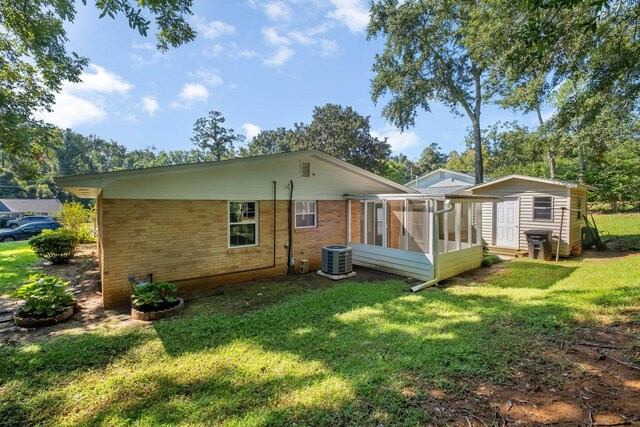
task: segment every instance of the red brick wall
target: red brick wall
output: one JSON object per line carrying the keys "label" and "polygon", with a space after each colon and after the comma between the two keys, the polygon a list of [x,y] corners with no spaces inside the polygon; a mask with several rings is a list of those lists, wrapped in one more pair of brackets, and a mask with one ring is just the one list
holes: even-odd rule
{"label": "red brick wall", "polygon": [[[181,292],[208,288],[223,284],[282,274],[287,263],[287,201],[277,201],[276,206],[276,263],[274,268],[273,202],[268,200],[259,202],[259,247],[228,249],[228,201],[98,199],[101,272],[104,307],[108,308],[128,304],[130,300],[130,286],[127,279],[130,274],[135,274],[140,281],[152,272],[154,281],[166,280],[177,283]],[[320,201],[318,207],[318,228],[293,231],[292,256],[297,259],[306,258],[310,260],[312,268],[318,268],[321,261],[321,247],[326,244],[346,243],[346,201]]]}
{"label": "red brick wall", "polygon": [[[345,245],[347,238],[346,234],[347,222],[347,201],[318,201],[317,211],[318,217],[318,226],[314,228],[307,228],[293,229],[293,234],[292,257],[296,259],[296,272],[301,259],[309,259],[310,270],[317,270],[321,268],[322,257],[321,248],[327,245]],[[295,226],[295,216],[294,218],[294,228]]]}

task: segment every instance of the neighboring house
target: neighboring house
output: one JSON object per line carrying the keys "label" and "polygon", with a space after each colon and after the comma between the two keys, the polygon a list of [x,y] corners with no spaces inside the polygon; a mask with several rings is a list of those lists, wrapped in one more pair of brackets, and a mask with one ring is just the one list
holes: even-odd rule
{"label": "neighboring house", "polygon": [[[97,199],[98,248],[104,306],[108,308],[130,303],[130,274],[142,279],[153,273],[153,280],[173,281],[183,291],[205,288],[262,277],[283,275],[292,265],[297,266],[302,259],[308,260],[311,269],[321,268],[321,247],[332,244],[348,244],[353,247],[353,264],[380,269],[416,278],[430,284],[480,265],[482,258],[481,224],[478,203],[496,201],[500,199],[469,195],[434,198],[349,164],[319,151],[306,151],[202,163],[56,178],[59,185],[79,197]],[[445,217],[446,227],[440,229],[436,217]]]}
{"label": "neighboring house", "polygon": [[558,236],[560,240],[560,256],[570,256],[572,249],[581,249],[581,229],[585,224],[583,217],[587,214],[587,204],[588,192],[594,188],[585,185],[520,175],[512,175],[474,186],[469,190],[474,194],[491,195],[501,197],[503,201],[482,205],[483,223],[482,227],[484,240],[492,251],[505,254],[527,251],[527,242],[525,233],[529,230],[548,229],[553,230],[553,252],[556,252]]}
{"label": "neighboring house", "polygon": [[442,168],[438,169],[423,175],[405,184],[408,187],[416,189],[422,193],[437,196],[454,193],[469,188],[475,184],[475,179],[474,175]]}
{"label": "neighboring house", "polygon": [[20,218],[25,214],[29,214],[45,216],[54,216],[61,211],[62,205],[60,201],[56,199],[0,199],[0,217]]}

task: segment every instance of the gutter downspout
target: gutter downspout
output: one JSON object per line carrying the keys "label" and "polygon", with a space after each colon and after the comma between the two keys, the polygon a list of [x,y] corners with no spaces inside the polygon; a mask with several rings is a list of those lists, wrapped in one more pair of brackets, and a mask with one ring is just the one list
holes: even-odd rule
{"label": "gutter downspout", "polygon": [[293,180],[290,180],[289,187],[288,213],[288,231],[287,264],[284,276],[288,275],[291,263],[292,255],[292,226],[293,228],[292,220],[293,198],[294,185]]}
{"label": "gutter downspout", "polygon": [[434,250],[433,257],[434,279],[415,286],[411,287],[411,291],[416,292],[428,287],[436,285],[439,281],[439,265],[438,261],[439,253],[439,215],[444,214],[450,212],[454,209],[454,204],[447,202],[449,206],[445,208],[434,213],[434,227],[432,239],[434,243],[433,246]]}

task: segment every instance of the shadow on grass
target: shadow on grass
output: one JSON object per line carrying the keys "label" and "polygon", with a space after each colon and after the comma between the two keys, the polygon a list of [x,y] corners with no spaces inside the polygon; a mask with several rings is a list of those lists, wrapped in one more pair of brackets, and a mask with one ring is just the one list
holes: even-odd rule
{"label": "shadow on grass", "polygon": [[[73,337],[57,337],[35,344],[0,347],[0,424],[4,426],[31,425],[37,424],[32,417],[40,417],[29,405],[15,396],[12,391],[27,393],[53,389],[67,383],[73,376],[89,370],[100,370],[119,358],[126,352],[153,337],[150,333],[144,334],[139,331],[130,331],[119,335],[90,333]],[[58,409],[61,400],[49,397],[44,393],[39,398],[43,407],[52,410]]]}
{"label": "shadow on grass", "polygon": [[[435,387],[465,393],[461,380],[478,379],[506,382],[510,376],[510,367],[536,346],[535,340],[576,320],[577,309],[563,302],[585,290],[549,290],[554,284],[570,276],[576,267],[546,263],[521,261],[509,264],[504,277],[489,280],[484,286],[447,288],[410,294],[405,282],[344,283],[323,291],[300,295],[242,316],[228,313],[179,318],[152,324],[159,341],[126,363],[115,359],[124,352],[147,343],[153,333],[132,332],[100,342],[101,336],[86,335],[67,340],[54,338],[42,346],[42,351],[30,352],[28,347],[0,350],[1,386],[41,397],[4,405],[14,413],[13,424],[53,423],[53,416],[65,417],[53,403],[58,400],[61,408],[77,405],[85,411],[73,423],[109,425],[135,422],[141,425],[178,424],[288,425],[294,423],[310,425],[368,425],[377,424],[412,425],[437,421],[439,415],[421,403],[429,399],[428,389]],[[77,392],[65,379],[82,373],[89,375],[84,393],[105,394],[87,410],[85,404],[71,402]],[[128,368],[118,372],[118,365],[104,372],[111,361]],[[618,298],[612,304],[628,304],[628,299]],[[106,375],[110,383],[101,385],[101,375]],[[51,407],[45,416],[36,410]],[[8,409],[0,409],[0,416],[6,416]],[[408,395],[406,386],[415,389]],[[554,300],[549,294],[563,296]]]}

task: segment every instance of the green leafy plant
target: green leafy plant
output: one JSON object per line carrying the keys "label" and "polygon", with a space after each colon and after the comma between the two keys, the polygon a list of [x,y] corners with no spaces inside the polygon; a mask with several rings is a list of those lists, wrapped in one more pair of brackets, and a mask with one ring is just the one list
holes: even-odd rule
{"label": "green leafy plant", "polygon": [[482,265],[482,266],[487,267],[489,267],[495,264],[502,262],[502,259],[498,256],[494,254],[491,254],[485,253],[483,258]]}
{"label": "green leafy plant", "polygon": [[26,302],[22,310],[26,314],[37,317],[52,317],[75,303],[75,299],[66,287],[69,282],[65,282],[58,277],[41,274],[32,276],[27,283],[14,292],[13,296],[17,298],[24,299]]}
{"label": "green leafy plant", "polygon": [[68,202],[63,204],[59,219],[65,228],[74,232],[78,239],[79,243],[88,243],[95,242],[96,239],[93,230],[93,225],[95,222],[95,208],[86,208],[81,204],[77,202]]}
{"label": "green leafy plant", "polygon": [[150,282],[148,283],[133,285],[132,298],[132,303],[135,308],[139,308],[152,310],[166,304],[170,304],[177,301],[177,297],[175,296],[177,289],[174,284],[167,282],[158,282],[154,283]]}
{"label": "green leafy plant", "polygon": [[33,237],[29,240],[29,244],[37,255],[50,261],[54,264],[61,264],[68,263],[74,254],[78,244],[78,237],[75,232],[64,228],[54,230],[44,230],[40,235]]}

